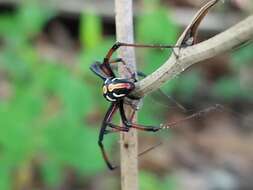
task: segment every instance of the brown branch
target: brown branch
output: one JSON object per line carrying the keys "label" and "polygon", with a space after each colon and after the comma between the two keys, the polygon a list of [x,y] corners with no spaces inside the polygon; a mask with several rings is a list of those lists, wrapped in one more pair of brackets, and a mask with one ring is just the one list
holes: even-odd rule
{"label": "brown branch", "polygon": [[[121,165],[120,163],[121,171],[121,184],[122,190],[138,190],[138,171],[137,146],[138,142],[137,135],[137,130],[131,130],[127,133],[121,133],[120,137],[121,157]],[[133,17],[132,4],[132,0],[115,0],[116,20],[116,29],[117,41],[120,41],[129,43],[133,43]],[[119,57],[123,58],[126,62],[128,67],[132,72],[136,72],[135,58],[134,49],[132,48],[123,48],[123,47],[119,49]],[[130,78],[129,74],[125,68],[121,65],[119,65],[119,74],[125,78]],[[134,112],[129,106],[125,111],[129,119]],[[136,120],[136,117],[133,119]]]}
{"label": "brown branch", "polygon": [[190,47],[180,49],[180,56],[177,60],[173,53],[168,60],[159,68],[154,72],[142,80],[136,83],[136,88],[132,94],[137,97],[142,97],[147,94],[161,87],[162,85],[181,73],[193,64],[213,57],[226,51],[229,51],[239,46],[243,43],[253,39],[253,15],[252,15],[240,22],[234,26],[219,34],[205,41]]}

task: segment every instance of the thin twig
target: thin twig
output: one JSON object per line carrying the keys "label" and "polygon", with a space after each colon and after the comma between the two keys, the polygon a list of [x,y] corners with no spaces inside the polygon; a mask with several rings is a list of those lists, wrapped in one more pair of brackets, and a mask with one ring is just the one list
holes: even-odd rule
{"label": "thin twig", "polygon": [[162,85],[178,75],[193,64],[213,57],[226,51],[232,50],[232,49],[237,47],[244,43],[253,38],[253,15],[252,15],[240,22],[234,26],[219,34],[205,41],[190,47],[180,49],[180,55],[178,59],[172,54],[168,60],[159,68],[154,72],[142,80],[136,83],[136,87],[132,95],[138,97],[142,97],[147,94],[161,87]]}
{"label": "thin twig", "polygon": [[[137,160],[138,155],[137,146],[138,142],[137,135],[137,130],[131,130],[127,133],[121,133],[120,137],[121,157],[121,190],[138,190],[138,158]],[[120,41],[128,43],[133,43],[133,19],[132,0],[115,0],[116,20],[116,29],[117,41]],[[127,66],[132,72],[136,72],[135,58],[134,49],[132,48],[123,48],[123,47],[119,49],[119,57],[126,61]],[[119,65],[119,73],[122,77],[127,78],[131,77],[123,65]],[[125,109],[127,116],[136,120],[136,117],[130,115],[134,112],[130,106],[124,106],[128,108]]]}

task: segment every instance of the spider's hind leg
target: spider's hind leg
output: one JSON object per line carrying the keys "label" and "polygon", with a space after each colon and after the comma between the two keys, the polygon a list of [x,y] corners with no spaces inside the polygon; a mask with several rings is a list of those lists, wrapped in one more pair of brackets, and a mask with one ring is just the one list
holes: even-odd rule
{"label": "spider's hind leg", "polygon": [[189,120],[191,120],[195,118],[200,118],[210,113],[212,113],[216,111],[223,111],[227,110],[223,106],[219,104],[215,104],[215,105],[207,107],[207,108],[200,110],[194,113],[189,115],[182,119],[175,121],[163,124],[162,124],[159,126],[163,129],[167,129],[176,127],[181,123],[185,122]]}

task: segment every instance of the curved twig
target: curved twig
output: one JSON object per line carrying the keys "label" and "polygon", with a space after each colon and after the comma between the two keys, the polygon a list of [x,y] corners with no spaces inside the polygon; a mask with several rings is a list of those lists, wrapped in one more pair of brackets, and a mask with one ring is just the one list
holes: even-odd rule
{"label": "curved twig", "polygon": [[253,38],[253,14],[242,21],[223,32],[207,40],[192,46],[185,48],[180,49],[180,55],[177,59],[173,53],[168,60],[159,68],[154,72],[142,80],[136,83],[136,87],[132,94],[133,96],[138,97],[142,97],[151,92],[158,89],[162,85],[178,75],[193,64],[210,58],[222,53],[226,51],[232,50],[233,48],[237,47]]}

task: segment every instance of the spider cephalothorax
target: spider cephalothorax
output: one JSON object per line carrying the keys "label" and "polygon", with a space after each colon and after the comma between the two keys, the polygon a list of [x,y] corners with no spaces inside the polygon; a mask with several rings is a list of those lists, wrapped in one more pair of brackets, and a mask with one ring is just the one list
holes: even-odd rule
{"label": "spider cephalothorax", "polygon": [[120,78],[109,78],[105,80],[103,87],[103,94],[106,99],[111,102],[115,102],[121,99],[122,99],[128,95],[135,87],[134,83],[126,79]]}

